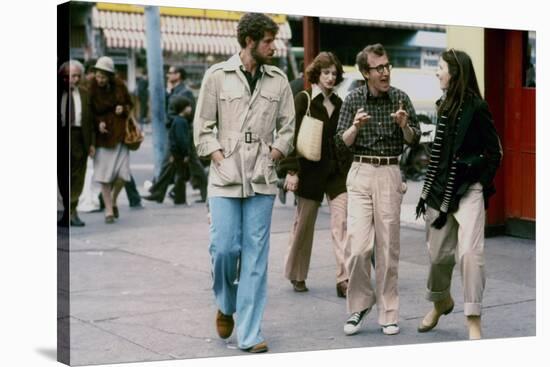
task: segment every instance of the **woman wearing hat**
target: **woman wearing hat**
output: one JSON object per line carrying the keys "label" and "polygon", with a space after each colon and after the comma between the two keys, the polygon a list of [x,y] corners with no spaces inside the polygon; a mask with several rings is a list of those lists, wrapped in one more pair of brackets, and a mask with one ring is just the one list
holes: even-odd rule
{"label": "woman wearing hat", "polygon": [[113,223],[118,218],[117,197],[125,183],[130,180],[129,151],[124,142],[126,122],[132,107],[131,97],[126,86],[122,80],[115,75],[114,64],[111,58],[104,56],[98,59],[94,67],[95,76],[90,85],[90,90],[96,133],[96,155],[94,161],[94,170],[93,179],[101,184],[101,189],[105,207],[105,223]]}

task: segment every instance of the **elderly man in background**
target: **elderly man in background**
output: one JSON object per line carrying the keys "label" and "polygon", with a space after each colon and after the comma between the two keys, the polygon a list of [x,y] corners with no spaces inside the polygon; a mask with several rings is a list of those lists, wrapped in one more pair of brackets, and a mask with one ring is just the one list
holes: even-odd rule
{"label": "elderly man in background", "polygon": [[62,125],[69,128],[70,134],[70,225],[80,227],[86,225],[79,217],[76,209],[84,184],[88,156],[93,157],[95,153],[95,133],[92,120],[89,94],[87,89],[80,84],[84,73],[84,67],[79,61],[71,60],[62,65],[59,71],[66,87],[61,96],[60,103],[60,116]]}

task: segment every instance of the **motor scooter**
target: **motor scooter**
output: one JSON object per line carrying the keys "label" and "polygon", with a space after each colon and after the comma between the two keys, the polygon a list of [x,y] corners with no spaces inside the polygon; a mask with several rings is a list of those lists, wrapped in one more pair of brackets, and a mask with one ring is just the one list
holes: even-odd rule
{"label": "motor scooter", "polygon": [[428,167],[432,144],[435,138],[436,126],[427,115],[419,114],[417,117],[420,126],[421,134],[419,143],[413,146],[405,145],[400,160],[400,165],[403,176],[408,180],[419,181],[423,179],[427,171],[427,167]]}

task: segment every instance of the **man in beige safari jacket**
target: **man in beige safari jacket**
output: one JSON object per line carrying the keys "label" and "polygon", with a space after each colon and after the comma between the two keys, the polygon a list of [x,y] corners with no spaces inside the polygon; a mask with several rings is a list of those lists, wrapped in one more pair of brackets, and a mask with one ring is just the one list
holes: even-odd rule
{"label": "man in beige safari jacket", "polygon": [[242,50],[227,61],[212,66],[206,73],[203,79],[194,119],[194,139],[199,157],[211,157],[208,190],[211,218],[209,250],[212,258],[213,287],[218,310],[216,318],[217,333],[224,339],[231,335],[234,326],[233,313],[237,314],[237,336],[239,348],[249,352],[264,352],[268,349],[261,332],[261,322],[265,305],[267,281],[267,264],[271,218],[278,179],[273,165],[292,150],[295,114],[292,93],[285,74],[278,67],[267,65],[274,54],[274,39],[279,27],[265,14],[248,13],[244,15],[239,22],[237,33]]}

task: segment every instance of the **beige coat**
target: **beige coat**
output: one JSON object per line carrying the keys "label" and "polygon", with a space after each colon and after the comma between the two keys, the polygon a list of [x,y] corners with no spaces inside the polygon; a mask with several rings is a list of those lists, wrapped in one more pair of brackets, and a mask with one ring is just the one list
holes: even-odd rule
{"label": "beige coat", "polygon": [[252,95],[245,76],[240,69],[242,62],[238,53],[226,61],[212,66],[205,74],[199,95],[194,120],[194,139],[199,157],[208,157],[217,150],[222,150],[225,158],[219,166],[211,163],[209,174],[208,196],[247,197],[256,194],[276,194],[277,177],[270,154],[270,148],[276,148],[286,156],[292,149],[295,120],[294,103],[291,90],[285,74],[275,66],[266,65],[260,66],[263,73]]}

